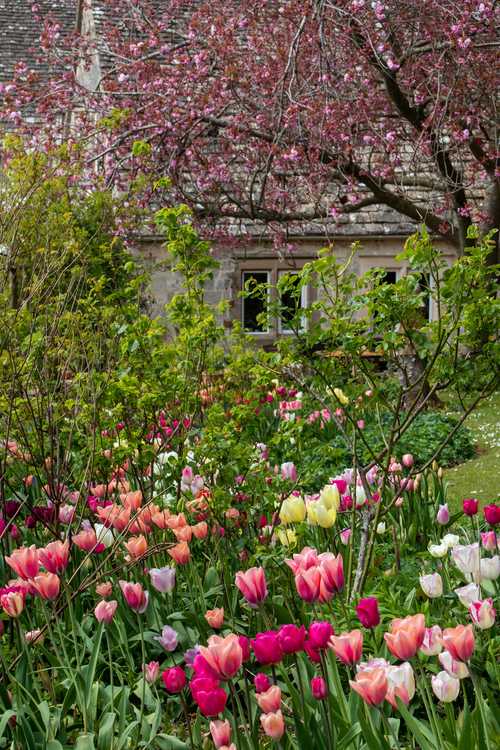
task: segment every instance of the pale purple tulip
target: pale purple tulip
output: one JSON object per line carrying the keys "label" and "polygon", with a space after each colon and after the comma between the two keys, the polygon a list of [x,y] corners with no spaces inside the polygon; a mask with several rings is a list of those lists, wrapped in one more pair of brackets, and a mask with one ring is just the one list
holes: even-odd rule
{"label": "pale purple tulip", "polygon": [[436,520],[439,524],[444,525],[448,524],[450,517],[448,506],[449,505],[445,504],[440,506],[436,518]]}
{"label": "pale purple tulip", "polygon": [[171,626],[166,625],[162,628],[162,632],[160,636],[154,636],[154,640],[157,640],[164,649],[169,652],[173,652],[176,648],[178,643],[178,634]]}
{"label": "pale purple tulip", "polygon": [[176,572],[175,568],[166,566],[168,567],[156,568],[151,568],[149,572],[151,583],[155,589],[161,593],[171,593],[175,587],[176,577]]}

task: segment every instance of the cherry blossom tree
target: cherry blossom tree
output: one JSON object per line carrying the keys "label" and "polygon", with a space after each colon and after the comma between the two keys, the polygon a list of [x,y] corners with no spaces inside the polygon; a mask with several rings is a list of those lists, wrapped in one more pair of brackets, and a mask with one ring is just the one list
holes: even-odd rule
{"label": "cherry blossom tree", "polygon": [[499,9],[496,0],[244,0],[164,0],[93,0],[96,34],[84,27],[82,35],[63,38],[54,19],[44,19],[41,47],[59,72],[44,85],[27,66],[19,66],[16,79],[4,94],[9,118],[21,128],[25,108],[35,106],[42,120],[34,136],[45,144],[64,131],[87,152],[89,179],[125,187],[143,171],[167,178],[174,198],[190,204],[200,225],[226,231],[260,225],[281,240],[314,221],[332,232],[345,215],[380,206],[389,208],[406,221],[423,224],[462,252],[469,224],[478,222],[484,230],[500,227],[500,170],[497,108],[499,84],[498,47]]}

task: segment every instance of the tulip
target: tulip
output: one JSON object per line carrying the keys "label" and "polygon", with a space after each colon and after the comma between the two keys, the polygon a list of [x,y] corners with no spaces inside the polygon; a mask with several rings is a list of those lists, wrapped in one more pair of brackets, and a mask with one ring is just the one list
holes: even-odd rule
{"label": "tulip", "polygon": [[299,571],[295,577],[295,584],[297,592],[302,599],[307,602],[310,603],[317,601],[320,596],[322,577],[320,569],[316,567]]}
{"label": "tulip", "polygon": [[25,601],[24,595],[19,591],[10,591],[0,595],[0,605],[5,613],[10,617],[16,618],[20,616],[24,609]]}
{"label": "tulip", "polygon": [[408,616],[403,619],[395,619],[391,624],[391,632],[383,635],[390,652],[397,658],[405,661],[413,657],[422,645],[425,633],[425,619],[423,614],[419,614],[412,616]]}
{"label": "tulip", "polygon": [[403,466],[407,468],[411,468],[414,464],[414,459],[412,454],[404,454],[402,457],[402,462]]}
{"label": "tulip", "polygon": [[445,649],[451,654],[453,658],[459,661],[468,662],[474,650],[475,643],[472,625],[459,625],[454,628],[445,629],[443,632],[442,642]]}
{"label": "tulip", "polygon": [[136,583],[120,580],[119,583],[122,593],[127,604],[132,610],[139,614],[144,613],[147,608],[149,600],[149,592],[144,591],[140,583]]}
{"label": "tulip", "polygon": [[191,683],[191,689],[194,699],[203,715],[209,717],[213,717],[218,715],[224,711],[227,700],[227,693],[215,683],[215,686],[198,686],[193,693],[193,683],[197,683],[201,680],[193,680]]}
{"label": "tulip", "polygon": [[490,558],[484,558],[480,560],[480,580],[490,580],[495,581],[500,575],[500,556],[497,555]]}
{"label": "tulip", "polygon": [[344,546],[348,544],[352,533],[352,531],[350,528],[346,528],[340,532],[340,539],[342,543]]}
{"label": "tulip", "polygon": [[254,567],[244,572],[240,571],[236,573],[235,582],[236,585],[250,606],[255,608],[265,600],[268,594],[267,586],[264,569],[261,567]]}
{"label": "tulip", "polygon": [[478,500],[474,498],[469,498],[464,500],[463,501],[463,510],[464,514],[472,517],[477,514],[478,510]]}
{"label": "tulip", "polygon": [[443,595],[443,582],[440,574],[436,572],[436,573],[420,576],[419,580],[421,588],[428,598],[437,598]]}
{"label": "tulip", "polygon": [[136,560],[144,556],[147,551],[148,546],[146,538],[142,534],[138,536],[131,537],[125,546],[129,554],[132,559]]}
{"label": "tulip", "polygon": [[149,574],[151,581],[151,583],[156,590],[161,593],[171,593],[175,587],[176,577],[176,570],[172,567],[163,567],[161,568],[153,568],[149,569]]}
{"label": "tulip", "polygon": [[333,391],[334,394],[343,407],[345,406],[349,403],[349,399],[340,388],[334,388]]}
{"label": "tulip", "polygon": [[481,541],[482,545],[487,551],[492,552],[500,547],[499,541],[495,532],[496,531],[490,531],[486,532],[481,532]]}
{"label": "tulip", "polygon": [[302,497],[291,495],[283,501],[279,515],[280,519],[283,524],[298,523],[304,521],[306,514],[306,506]]}
{"label": "tulip", "polygon": [[469,677],[469,671],[466,664],[460,661],[455,660],[448,651],[443,651],[438,657],[440,664],[449,675],[458,679],[463,679]]}
{"label": "tulip", "polygon": [[30,644],[33,643],[36,645],[42,643],[44,639],[41,629],[37,629],[25,632],[24,636],[26,643]]}
{"label": "tulip", "polygon": [[343,559],[341,554],[335,556],[330,552],[325,552],[318,555],[319,567],[322,580],[329,591],[334,593],[341,592],[344,587]]}
{"label": "tulip", "polygon": [[297,482],[297,471],[294,462],[286,462],[281,465],[281,475],[282,479],[293,482]]}
{"label": "tulip", "polygon": [[9,566],[18,576],[24,580],[33,579],[36,577],[39,571],[39,563],[38,554],[35,545],[31,545],[30,547],[21,547],[14,550],[10,556],[5,556],[5,560]]}
{"label": "tulip", "polygon": [[380,616],[378,606],[378,600],[374,597],[368,597],[361,599],[356,607],[356,612],[361,624],[366,628],[375,628],[380,622]]}
{"label": "tulip", "polygon": [[386,530],[386,526],[385,522],[379,522],[376,528],[376,532],[377,534],[381,535],[385,534]]}
{"label": "tulip", "polygon": [[238,636],[231,634],[224,638],[216,635],[210,637],[207,646],[200,646],[200,652],[204,659],[220,680],[228,680],[235,676],[241,667],[243,660],[243,652],[238,640]]}
{"label": "tulip", "polygon": [[261,715],[260,720],[265,734],[275,740],[279,740],[283,736],[285,729],[285,725],[281,709],[276,712]]}
{"label": "tulip", "polygon": [[188,563],[190,559],[190,551],[188,543],[184,541],[179,543],[167,550],[170,557],[179,565],[183,565]]}
{"label": "tulip", "polygon": [[435,544],[429,543],[428,550],[432,557],[436,558],[440,558],[444,557],[447,553],[449,549],[448,545],[442,541],[440,544]]}
{"label": "tulip", "polygon": [[310,625],[308,634],[310,646],[317,651],[325,649],[328,647],[330,639],[334,632],[332,625],[327,621],[316,621]]}
{"label": "tulip", "polygon": [[443,504],[445,505],[440,505],[437,513],[436,520],[439,524],[444,525],[448,524],[450,517],[448,506],[447,504]]}
{"label": "tulip", "polygon": [[442,650],[442,629],[437,625],[427,628],[426,627],[423,641],[420,647],[420,652],[427,656],[431,656],[439,654]]}
{"label": "tulip", "polygon": [[98,603],[94,610],[95,617],[99,622],[103,622],[109,624],[112,620],[116,611],[118,604],[118,602],[114,600],[108,601],[103,600]]}
{"label": "tulip", "polygon": [[310,685],[311,687],[311,692],[313,696],[316,700],[323,700],[327,698],[328,694],[328,690],[327,685],[323,677],[315,677],[311,679]]}
{"label": "tulip", "polygon": [[256,693],[261,693],[267,691],[271,686],[270,680],[269,680],[268,676],[261,672],[256,674],[254,678],[254,684]]}
{"label": "tulip", "polygon": [[297,539],[297,535],[293,530],[289,529],[282,528],[278,528],[275,533],[275,535],[283,546],[287,546],[291,547],[295,546]]}
{"label": "tulip", "polygon": [[281,689],[276,685],[272,685],[267,691],[256,694],[256,699],[260,709],[265,713],[271,713],[279,710],[281,703]]}
{"label": "tulip", "polygon": [[165,651],[169,652],[173,652],[177,648],[178,642],[178,635],[175,629],[165,624],[162,629],[161,636],[154,636],[154,640],[157,640]]}
{"label": "tulip", "polygon": [[329,510],[333,509],[338,512],[340,505],[340,496],[338,488],[335,484],[329,484],[324,486],[320,493],[320,497],[319,501],[323,506]]}
{"label": "tulip", "polygon": [[376,669],[368,669],[357,673],[355,680],[349,682],[351,688],[357,692],[366,703],[371,706],[377,706],[381,704],[386,696],[388,688],[388,682],[385,671],[386,670],[374,668]]}
{"label": "tulip", "polygon": [[455,534],[447,533],[448,534],[444,535],[441,541],[444,545],[445,543],[449,549],[454,547],[458,545],[459,543],[459,536]]}
{"label": "tulip", "polygon": [[196,539],[201,540],[206,538],[208,534],[208,526],[205,521],[201,521],[191,527],[192,532]]}
{"label": "tulip", "polygon": [[486,522],[491,526],[496,526],[500,524],[500,505],[493,503],[488,505],[483,508],[483,512]]}
{"label": "tulip", "polygon": [[238,635],[238,641],[242,650],[243,662],[249,661],[251,652],[250,649],[250,639],[242,635]]}
{"label": "tulip", "polygon": [[321,654],[319,650],[313,648],[309,641],[305,641],[304,646],[304,650],[311,662],[318,664],[322,663],[321,662]]}
{"label": "tulip", "polygon": [[46,572],[48,573],[41,573],[33,578],[33,584],[41,598],[51,601],[54,600],[58,597],[60,589],[60,580],[58,576],[52,573]]}
{"label": "tulip", "polygon": [[293,555],[293,559],[285,559],[285,562],[290,568],[295,575],[302,570],[306,570],[312,567],[316,567],[319,565],[319,561],[317,551],[312,548],[306,547],[299,553]]}
{"label": "tulip", "polygon": [[457,595],[461,604],[466,607],[469,608],[474,601],[478,601],[481,597],[479,585],[471,583],[467,585],[456,589],[454,591]]}
{"label": "tulip", "polygon": [[108,581],[109,582],[104,582],[96,585],[96,593],[103,598],[107,598],[107,597],[111,596],[113,589],[112,583]]}
{"label": "tulip", "polygon": [[385,672],[388,684],[387,692],[385,697],[394,708],[397,708],[396,698],[400,698],[406,706],[411,701],[415,694],[415,676],[411,665],[408,661],[396,666],[392,665],[387,667]]}
{"label": "tulip", "polygon": [[469,611],[474,625],[483,630],[491,628],[495,621],[496,613],[493,604],[492,598],[489,598],[482,601],[476,601],[471,604]]}
{"label": "tulip", "polygon": [[320,500],[312,502],[309,502],[307,506],[307,512],[308,518],[311,524],[319,526],[323,528],[331,528],[335,523],[337,515],[337,512],[335,508],[327,508]]}
{"label": "tulip", "polygon": [[56,574],[63,572],[66,568],[69,561],[69,542],[55,541],[46,545],[46,547],[38,551],[38,559],[40,564],[44,566],[47,571],[51,573]]}
{"label": "tulip", "polygon": [[278,640],[284,654],[292,654],[303,650],[304,643],[306,635],[306,631],[303,625],[299,627],[293,624],[282,625],[278,632]]}
{"label": "tulip", "polygon": [[229,745],[231,740],[231,726],[228,720],[219,720],[215,721],[211,721],[209,726],[212,739],[216,748],[218,749]]}
{"label": "tulip", "polygon": [[211,627],[215,629],[219,629],[223,626],[224,616],[224,608],[216,608],[212,610],[208,610],[205,614],[205,618],[207,622]]}
{"label": "tulip", "polygon": [[162,672],[162,678],[166,689],[170,694],[180,693],[186,685],[186,676],[184,671],[181,667],[177,666],[176,667],[172,667]]}
{"label": "tulip", "polygon": [[452,702],[458,697],[460,686],[459,680],[449,675],[446,671],[442,671],[431,678],[432,689],[437,698],[442,702]]}
{"label": "tulip", "polygon": [[277,631],[267,631],[262,633],[257,633],[255,639],[251,640],[251,645],[256,659],[259,663],[264,665],[278,663],[283,658],[283,654]]}
{"label": "tulip", "polygon": [[160,672],[160,665],[158,661],[152,661],[143,666],[144,678],[147,683],[152,684],[158,680]]}
{"label": "tulip", "polygon": [[480,552],[478,543],[467,545],[458,545],[453,547],[451,554],[454,563],[463,574],[468,577],[472,575],[476,581],[479,579],[480,561]]}
{"label": "tulip", "polygon": [[96,532],[92,529],[83,529],[72,537],[72,541],[74,545],[86,552],[90,552],[94,551],[99,552],[103,551],[105,548],[103,544],[98,542]]}
{"label": "tulip", "polygon": [[337,636],[332,636],[329,642],[329,646],[334,652],[337,657],[342,662],[347,665],[353,665],[361,659],[363,644],[363,635],[361,630],[354,630]]}

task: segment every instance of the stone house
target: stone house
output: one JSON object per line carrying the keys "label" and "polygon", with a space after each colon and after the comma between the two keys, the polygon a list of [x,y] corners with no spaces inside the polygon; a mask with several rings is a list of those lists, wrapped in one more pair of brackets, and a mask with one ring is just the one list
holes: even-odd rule
{"label": "stone house", "polygon": [[[224,299],[231,303],[225,324],[229,328],[232,319],[238,319],[260,344],[269,345],[279,336],[287,335],[286,320],[270,320],[267,328],[259,327],[256,320],[260,302],[253,300],[243,300],[238,294],[249,279],[254,278],[259,282],[276,282],[280,274],[298,269],[315,256],[320,248],[332,242],[339,258],[347,257],[353,242],[358,241],[362,244],[354,259],[354,269],[361,274],[372,267],[386,268],[386,280],[393,283],[406,268],[394,258],[401,251],[403,242],[415,229],[415,225],[388,207],[371,206],[347,215],[331,226],[324,222],[310,223],[299,236],[289,236],[295,248],[292,256],[280,257],[269,238],[250,226],[244,244],[239,237],[233,248],[229,243],[214,248],[214,254],[220,262],[220,267],[207,291],[208,300],[214,303]],[[98,0],[35,0],[0,0],[0,85],[10,80],[15,66],[19,61],[26,61],[29,67],[41,70],[37,54],[39,27],[33,15],[32,7],[35,3],[41,15],[51,14],[60,24],[63,32],[74,30],[84,34],[98,35],[106,11]],[[154,271],[152,284],[153,312],[160,313],[164,304],[179,287],[179,281],[172,272],[166,269]],[[136,242],[136,250],[145,262],[153,266],[164,257],[161,236],[143,235]],[[77,72],[80,82],[92,90],[97,88],[106,62],[96,53],[90,66]],[[457,253],[452,246],[442,246],[450,263]],[[312,291],[306,290],[300,303],[308,305]],[[435,314],[430,300],[427,312],[431,319]]]}

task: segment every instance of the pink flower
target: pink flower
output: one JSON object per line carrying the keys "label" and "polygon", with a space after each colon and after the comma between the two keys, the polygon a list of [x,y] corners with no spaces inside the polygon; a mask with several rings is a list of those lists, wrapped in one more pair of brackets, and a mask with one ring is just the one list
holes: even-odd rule
{"label": "pink flower", "polygon": [[444,647],[452,656],[455,660],[459,661],[468,662],[474,650],[475,642],[472,625],[459,625],[454,628],[448,628],[443,631],[442,642]]}
{"label": "pink flower", "polygon": [[484,507],[483,511],[485,519],[490,526],[495,526],[500,524],[500,505],[493,503]]}
{"label": "pink flower", "polygon": [[223,626],[224,618],[224,608],[218,608],[207,611],[204,616],[207,622],[211,627],[215,629],[219,629]]}
{"label": "pink flower", "polygon": [[481,539],[482,545],[487,551],[492,552],[497,550],[498,544],[498,540],[495,531],[491,530],[491,531],[481,533]]}
{"label": "pink flower", "polygon": [[421,646],[425,635],[425,619],[423,614],[419,614],[401,619],[395,619],[391,624],[391,632],[383,635],[390,652],[397,658],[405,661],[412,658]]}
{"label": "pink flower", "polygon": [[402,462],[403,466],[407,468],[411,468],[414,464],[414,459],[412,454],[404,454],[402,457]]}
{"label": "pink flower", "polygon": [[123,595],[128,606],[134,611],[139,614],[141,614],[145,612],[147,608],[149,599],[149,593],[144,591],[141,584],[120,580],[119,583]]}
{"label": "pink flower", "polygon": [[303,625],[299,627],[293,624],[282,625],[278,632],[278,639],[282,650],[284,654],[291,654],[303,650],[304,643],[306,635],[306,631]]}
{"label": "pink flower", "polygon": [[326,683],[323,677],[315,677],[311,679],[310,685],[313,697],[317,700],[324,700],[328,695],[328,691]]}
{"label": "pink flower", "polygon": [[459,680],[449,675],[445,670],[431,677],[432,690],[438,699],[443,702],[453,702],[458,696],[460,688],[460,684]]}
{"label": "pink flower", "polygon": [[256,700],[262,712],[267,713],[278,711],[281,704],[281,689],[276,685],[272,685],[267,691],[256,694]]}
{"label": "pink flower", "polygon": [[349,683],[352,689],[356,691],[368,705],[373,706],[381,705],[386,696],[388,688],[388,681],[384,669],[375,668],[373,669],[367,669],[357,673],[355,680]]}
{"label": "pink flower", "polygon": [[302,570],[306,570],[312,567],[316,567],[319,565],[319,561],[317,552],[314,548],[304,547],[300,553],[293,555],[293,559],[285,559],[285,563],[289,566],[294,574],[295,575]]}
{"label": "pink flower", "polygon": [[444,525],[448,524],[450,516],[448,507],[447,503],[443,505],[440,505],[437,513],[436,520],[440,525]]}
{"label": "pink flower", "polygon": [[56,574],[63,572],[67,567],[69,559],[69,542],[55,541],[46,545],[46,547],[38,551],[38,557],[40,564],[44,566],[47,571]]}
{"label": "pink flower", "polygon": [[442,629],[437,625],[425,629],[424,638],[420,647],[420,652],[427,656],[431,656],[438,655],[442,650]]}
{"label": "pink flower", "polygon": [[442,667],[449,675],[458,679],[464,679],[468,677],[470,673],[466,664],[460,661],[455,660],[448,651],[443,651],[439,654],[438,659]]}
{"label": "pink flower", "polygon": [[211,721],[209,726],[211,735],[216,748],[218,749],[229,745],[231,740],[231,726],[228,720],[222,721],[218,720],[216,721]]}
{"label": "pink flower", "polygon": [[340,532],[340,538],[343,545],[347,545],[349,542],[352,532],[351,528],[346,528]]}
{"label": "pink flower", "polygon": [[165,670],[162,674],[162,678],[166,689],[170,694],[180,693],[186,685],[186,676],[184,671],[181,667],[177,666]]}
{"label": "pink flower", "polygon": [[60,580],[58,576],[52,573],[47,572],[45,573],[41,573],[33,579],[33,584],[39,594],[43,599],[52,601],[58,597],[60,589]]}
{"label": "pink flower", "polygon": [[346,665],[353,665],[361,659],[363,643],[363,633],[359,630],[355,630],[336,636],[332,636],[329,643],[329,647],[333,650],[336,656]]}
{"label": "pink flower", "polygon": [[207,678],[195,678],[190,684],[192,696],[204,716],[211,717],[216,716],[224,711],[227,700],[227,693],[220,687],[218,681]]}
{"label": "pink flower", "polygon": [[492,598],[488,598],[482,601],[476,601],[472,603],[469,610],[473,622],[479,629],[490,629],[495,623],[496,612],[493,606],[493,602]]}
{"label": "pink flower", "polygon": [[144,679],[145,679],[147,683],[152,684],[158,680],[160,672],[160,667],[159,662],[155,661],[151,661],[143,666]]}
{"label": "pink flower", "polygon": [[285,729],[285,724],[281,710],[274,713],[263,714],[260,718],[261,724],[265,734],[275,740],[279,740],[283,736]]}
{"label": "pink flower", "polygon": [[208,646],[200,646],[200,652],[203,657],[209,666],[217,676],[218,679],[227,680],[235,676],[241,667],[243,659],[243,653],[237,635],[231,634],[224,638],[216,635],[210,637],[208,641]]}
{"label": "pink flower", "polygon": [[264,673],[260,672],[255,675],[254,679],[254,683],[255,689],[257,693],[261,693],[267,691],[271,685],[269,678]]}
{"label": "pink flower", "polygon": [[286,462],[281,465],[281,476],[283,480],[287,480],[293,482],[297,482],[297,471],[294,462]]}
{"label": "pink flower", "polygon": [[31,545],[30,547],[21,547],[14,550],[10,556],[5,556],[5,560],[11,568],[18,576],[24,580],[33,579],[39,573],[39,565],[38,554],[35,545]]}
{"label": "pink flower", "polygon": [[317,567],[310,568],[298,571],[295,577],[295,584],[297,592],[302,599],[307,602],[310,603],[317,601],[320,597],[322,579],[320,569]]}
{"label": "pink flower", "polygon": [[261,664],[271,664],[278,663],[283,657],[283,653],[280,644],[277,631],[268,631],[267,632],[257,633],[255,638],[251,642],[252,647],[256,660]]}
{"label": "pink flower", "polygon": [[254,567],[244,572],[240,571],[236,573],[235,584],[251,607],[256,607],[266,599],[268,593],[264,569],[261,567]]}
{"label": "pink flower", "polygon": [[469,516],[473,516],[477,514],[478,510],[478,500],[474,498],[463,499],[463,513]]}
{"label": "pink flower", "polygon": [[118,602],[114,600],[108,601],[102,600],[96,605],[94,612],[96,618],[99,622],[103,622],[109,624],[112,620],[116,611],[118,604]]}
{"label": "pink flower", "polygon": [[356,608],[356,612],[361,624],[367,628],[375,628],[380,622],[380,616],[378,608],[378,600],[374,597],[367,597],[360,600]]}
{"label": "pink flower", "polygon": [[308,634],[309,636],[309,642],[312,648],[316,650],[322,650],[328,647],[330,639],[334,632],[332,625],[327,621],[315,621],[310,625]]}
{"label": "pink flower", "polygon": [[20,616],[24,609],[25,601],[24,594],[20,591],[9,591],[0,595],[0,605],[5,613],[10,617],[16,618]]}
{"label": "pink flower", "polygon": [[337,593],[342,591],[344,587],[343,558],[341,554],[335,556],[330,552],[324,552],[318,556],[321,578],[328,589],[333,593]]}
{"label": "pink flower", "polygon": [[105,549],[104,544],[98,542],[96,532],[92,529],[83,529],[72,537],[72,542],[79,548],[86,552],[100,552]]}
{"label": "pink flower", "polygon": [[415,678],[411,664],[407,661],[400,665],[389,665],[385,670],[388,686],[386,698],[393,708],[397,708],[397,703],[396,698],[399,698],[406,706],[411,701],[415,694]]}

